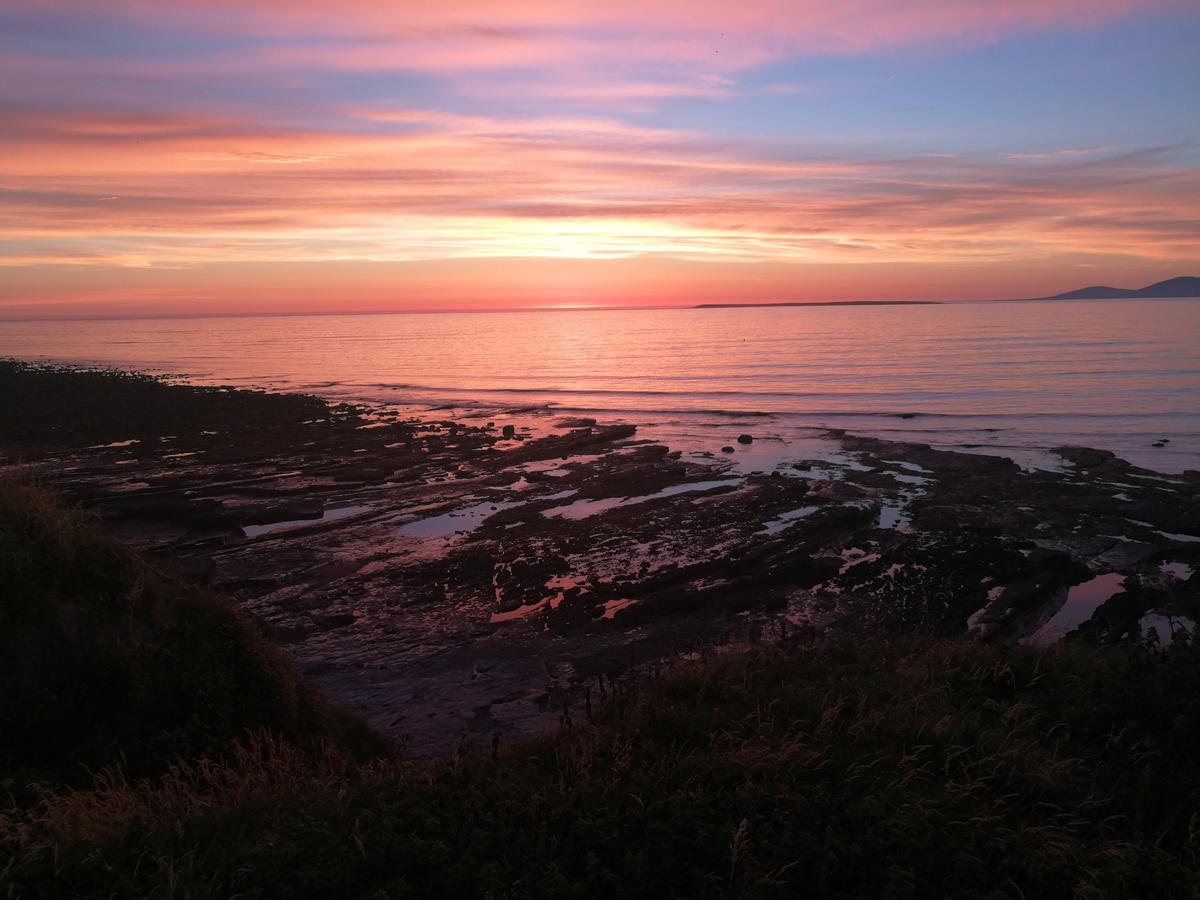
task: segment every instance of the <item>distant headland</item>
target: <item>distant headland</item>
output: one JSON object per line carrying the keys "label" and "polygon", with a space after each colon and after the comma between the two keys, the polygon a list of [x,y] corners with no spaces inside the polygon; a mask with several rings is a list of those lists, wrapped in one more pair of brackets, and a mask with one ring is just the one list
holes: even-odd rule
{"label": "distant headland", "polygon": [[[1028,298],[1005,299],[991,302],[1024,302],[1032,300],[1079,300],[1145,298],[1169,299],[1200,298],[1200,276],[1179,276],[1152,284],[1139,289],[1129,289],[1098,285],[1090,286],[1051,296]],[[802,301],[696,304],[689,309],[707,309],[777,307],[868,306],[901,306],[940,305],[949,301],[913,300],[857,300],[853,301]]]}
{"label": "distant headland", "polygon": [[1091,286],[1039,299],[1062,300],[1087,299],[1154,298],[1200,298],[1200,277],[1192,276],[1180,276],[1155,283],[1140,289],[1127,289],[1108,286]]}

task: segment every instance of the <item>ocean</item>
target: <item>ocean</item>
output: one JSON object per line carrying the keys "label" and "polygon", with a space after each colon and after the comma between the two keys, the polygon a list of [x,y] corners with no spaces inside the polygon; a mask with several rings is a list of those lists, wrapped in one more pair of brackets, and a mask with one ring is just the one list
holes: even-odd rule
{"label": "ocean", "polygon": [[808,456],[821,429],[829,428],[974,452],[1009,455],[1025,466],[1055,466],[1052,447],[1070,443],[1107,449],[1136,464],[1168,473],[1200,468],[1200,300],[1138,300],[874,306],[758,307],[702,309],[553,310],[513,312],[0,322],[0,356],[114,366],[175,375],[189,381],[316,393],[326,397],[398,404],[418,415],[471,417],[583,415],[638,424],[643,434],[689,450],[714,451],[748,431],[757,443],[738,459],[743,468],[767,469],[790,456]]}

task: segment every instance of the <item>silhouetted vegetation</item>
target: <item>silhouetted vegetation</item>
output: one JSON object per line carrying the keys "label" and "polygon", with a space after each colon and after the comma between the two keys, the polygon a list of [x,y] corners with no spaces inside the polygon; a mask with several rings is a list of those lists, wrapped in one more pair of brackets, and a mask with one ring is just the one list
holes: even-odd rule
{"label": "silhouetted vegetation", "polygon": [[[932,639],[810,641],[783,634],[753,647],[703,654],[653,670],[595,682],[553,735],[463,748],[450,760],[356,759],[363,740],[303,685],[292,667],[223,601],[150,567],[35,490],[8,485],[0,495],[0,524],[5,580],[0,628],[6,808],[0,815],[0,896],[29,897],[931,897],[1194,897],[1200,886],[1200,645],[1184,637],[1172,645],[1095,649],[1078,644],[1041,650]],[[60,781],[72,760],[112,764],[84,786]]]}
{"label": "silhouetted vegetation", "polygon": [[382,747],[355,719],[325,701],[299,674],[293,662],[227,601],[146,561],[96,528],[86,514],[65,508],[53,495],[17,482],[0,480],[0,735],[0,765],[27,778],[78,783],[91,780],[86,770],[118,763],[133,774],[162,772],[171,761],[220,753],[252,730],[264,729],[301,744],[336,737],[362,749]]}

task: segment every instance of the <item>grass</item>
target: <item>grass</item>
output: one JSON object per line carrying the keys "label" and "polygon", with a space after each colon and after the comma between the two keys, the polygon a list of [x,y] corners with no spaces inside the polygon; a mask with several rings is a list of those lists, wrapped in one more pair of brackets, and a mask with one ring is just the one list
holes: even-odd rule
{"label": "grass", "polygon": [[[93,654],[91,627],[65,643],[46,642],[26,680],[52,684],[53,731],[17,719],[6,705],[5,735],[26,728],[24,765],[33,766],[38,745],[58,759],[102,746],[110,757],[136,734],[188,736],[155,743],[143,776],[110,765],[88,783],[25,789],[16,774],[3,781],[13,795],[0,816],[0,896],[23,897],[899,897],[1196,897],[1200,888],[1200,644],[1095,649],[1079,644],[1037,650],[920,637],[828,642],[788,638],[674,662],[657,670],[595,683],[555,733],[497,746],[465,746],[450,760],[364,759],[332,719],[297,714],[311,698],[290,668],[253,634],[204,645],[210,620],[198,614],[186,645],[157,654],[146,640],[106,639]],[[4,513],[5,559],[20,557],[28,603],[121,610],[119,633],[172,626],[192,604],[214,603],[213,622],[227,623],[234,614],[220,601],[149,569],[41,495],[9,488],[2,505],[24,508],[22,532],[10,535],[14,512]],[[170,724],[157,689],[112,694],[113,686],[166,678],[178,652],[190,655],[189,678],[173,681],[176,701],[203,683],[184,726]],[[72,701],[58,668],[82,674],[70,654],[108,656],[128,681],[96,681],[88,704]],[[1,631],[11,650],[30,625],[56,636],[63,616],[26,611]],[[204,660],[228,667],[244,651],[251,660],[233,677],[206,672]],[[230,745],[231,736],[260,714],[259,729]],[[236,706],[242,690],[254,695],[254,704]],[[18,715],[52,715],[29,704]],[[329,721],[328,740],[312,740]]]}

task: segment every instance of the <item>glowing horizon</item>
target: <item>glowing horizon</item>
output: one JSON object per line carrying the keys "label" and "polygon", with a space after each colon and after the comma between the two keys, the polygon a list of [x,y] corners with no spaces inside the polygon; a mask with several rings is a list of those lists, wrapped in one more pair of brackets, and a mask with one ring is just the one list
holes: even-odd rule
{"label": "glowing horizon", "polygon": [[1200,15],[1187,3],[1059,0],[940,1],[917,6],[886,0],[821,3],[668,3],[457,2],[416,10],[380,2],[114,2],[103,6],[53,0],[27,8],[0,1],[5,128],[0,140],[0,317],[659,305],[878,299],[975,299],[1038,296],[1098,282],[1133,287],[1200,269],[1200,153],[1195,133]]}

